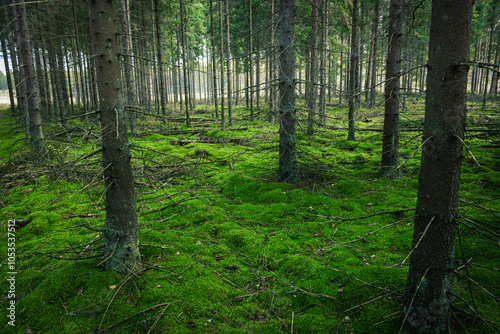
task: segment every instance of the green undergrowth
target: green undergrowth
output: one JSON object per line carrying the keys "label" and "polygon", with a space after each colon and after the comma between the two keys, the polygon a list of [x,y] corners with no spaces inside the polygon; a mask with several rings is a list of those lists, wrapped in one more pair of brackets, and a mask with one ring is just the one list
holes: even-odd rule
{"label": "green undergrowth", "polygon": [[[72,119],[64,129],[50,122],[44,128],[48,145],[46,158],[30,156],[23,129],[5,112],[0,117],[0,162],[2,239],[7,240],[6,226],[9,219],[31,220],[16,231],[16,328],[1,322],[0,332],[11,333],[111,333],[398,333],[404,318],[401,311],[413,234],[413,212],[417,196],[421,132],[402,132],[400,147],[402,179],[394,180],[378,177],[381,154],[381,132],[358,130],[356,141],[346,141],[346,109],[328,107],[327,127],[317,128],[313,138],[305,135],[305,115],[300,115],[298,124],[299,158],[302,180],[294,185],[276,182],[278,151],[278,126],[261,121],[249,122],[246,108],[235,108],[235,123],[223,131],[214,123],[208,127],[206,117],[213,123],[213,107],[200,105],[197,109],[203,132],[172,134],[173,130],[188,130],[182,123],[161,123],[149,117],[142,122],[140,135],[130,140],[135,181],[143,270],[137,277],[123,276],[103,269],[101,230],[104,224],[105,202],[101,171],[97,124]],[[468,134],[465,141],[470,151],[464,151],[460,197],[461,213],[454,279],[452,333],[487,333],[499,329],[498,244],[499,222],[500,151],[497,138],[479,132]],[[379,109],[358,111],[357,129],[381,129],[384,111]],[[402,115],[412,130],[422,118],[422,104]],[[8,307],[7,286],[4,279],[0,307]],[[2,267],[7,271],[6,243],[1,242]]]}

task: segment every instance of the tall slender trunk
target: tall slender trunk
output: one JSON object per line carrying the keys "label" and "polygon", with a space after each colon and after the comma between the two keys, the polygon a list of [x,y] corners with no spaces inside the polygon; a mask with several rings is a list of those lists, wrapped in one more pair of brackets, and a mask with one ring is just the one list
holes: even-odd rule
{"label": "tall slender trunk", "polygon": [[349,98],[348,103],[348,140],[355,140],[355,122],[354,118],[356,95],[358,92],[358,51],[357,39],[358,21],[357,19],[358,15],[358,0],[353,0],[352,24],[351,45],[350,71],[349,86],[349,90],[348,94]]}
{"label": "tall slender trunk", "polygon": [[227,80],[228,102],[228,124],[231,125],[233,124],[232,96],[231,82],[231,70],[230,37],[229,14],[229,0],[225,0],[225,11],[226,33],[226,59],[227,63],[226,67],[227,75]]}
{"label": "tall slender trunk", "polygon": [[221,68],[220,73],[221,101],[221,130],[225,130],[225,122],[224,99],[224,57],[223,53],[224,53],[223,27],[223,20],[222,1],[219,1],[219,10],[220,32],[220,51],[219,49],[220,57],[220,66]]}
{"label": "tall slender trunk", "polygon": [[16,31],[16,40],[19,40],[19,44],[22,57],[22,64],[24,67],[24,75],[25,87],[27,96],[28,118],[27,122],[29,127],[29,133],[31,148],[31,150],[38,153],[42,152],[44,144],[43,142],[42,123],[38,101],[38,96],[31,44],[26,14],[26,10],[24,0],[15,0],[14,4],[15,4],[17,16],[16,21],[19,21],[19,32]]}
{"label": "tall slender trunk", "polygon": [[254,121],[255,117],[254,118],[254,114],[253,85],[253,31],[252,4],[252,0],[248,0],[249,14],[249,35],[250,43],[249,66],[249,79],[250,87],[249,91],[250,109],[250,117],[251,121]]}
{"label": "tall slender trunk", "polygon": [[318,25],[318,0],[312,0],[312,13],[311,20],[312,18],[311,39],[310,75],[309,82],[310,80],[310,96],[308,100],[308,119],[307,136],[314,136],[314,124],[316,116],[317,104],[317,80],[318,72],[317,65],[318,61],[317,57],[318,51],[317,35]]}
{"label": "tall slender trunk", "polygon": [[327,53],[326,51],[327,47],[326,46],[328,35],[328,0],[321,0],[322,5],[321,16],[322,25],[320,37],[321,44],[320,49],[320,83],[319,106],[319,125],[323,127],[326,123],[326,84],[327,86],[326,77],[327,72],[326,65],[326,57]]}
{"label": "tall slender trunk", "polygon": [[381,165],[380,174],[391,178],[400,178],[400,170],[398,169],[399,149],[399,99],[401,58],[402,36],[402,22],[403,0],[391,0],[390,4],[388,38],[388,45],[386,69],[385,102],[385,109],[383,135],[382,160]]}
{"label": "tall slender trunk", "polygon": [[4,66],[6,71],[7,83],[9,92],[9,96],[11,108],[11,113],[15,116],[16,110],[14,98],[14,89],[13,84],[11,78],[8,59],[8,55],[5,41],[2,37],[0,40],[1,44],[4,61]]}
{"label": "tall slender trunk", "polygon": [[[493,37],[495,25],[497,23],[495,19],[496,17],[497,2],[494,2],[493,6],[493,10],[491,20],[490,32],[489,37],[488,48],[487,59],[487,63],[490,63],[491,59],[491,55],[493,47]],[[482,109],[486,109],[486,104],[488,92],[489,72],[489,70],[485,72],[485,76],[484,91],[483,96]]]}
{"label": "tall slender trunk", "polygon": [[216,53],[214,35],[214,29],[213,6],[213,0],[210,0],[210,34],[211,48],[212,56],[211,54],[212,65],[212,69],[213,91],[213,96],[215,107],[215,117],[218,118],[219,116],[218,104],[217,87],[217,74],[216,57]]}
{"label": "tall slender trunk", "polygon": [[428,77],[425,108],[425,119],[418,195],[411,256],[403,307],[405,318],[412,331],[433,334],[449,332],[451,313],[451,292],[454,268],[455,241],[458,213],[460,175],[463,152],[463,142],[467,109],[466,103],[468,66],[460,65],[469,61],[471,26],[473,2],[469,0],[456,0],[451,7],[449,1],[432,1],[428,65]]}
{"label": "tall slender trunk", "polygon": [[[133,85],[134,81],[133,73],[134,59],[133,54],[131,25],[130,20],[130,9],[129,0],[120,0],[121,21],[122,41],[122,46],[124,53],[124,65],[125,87],[126,102],[128,106],[136,106],[136,101],[135,94]],[[138,134],[137,127],[137,116],[133,110],[126,113],[129,120],[129,127],[131,136],[135,136]]]}
{"label": "tall slender trunk", "polygon": [[280,137],[279,142],[279,177],[281,181],[292,183],[298,182],[300,178],[297,155],[296,131],[295,88],[295,61],[294,38],[294,12],[295,14],[294,0],[280,0],[280,13],[279,28],[280,32],[279,49],[280,68],[279,75],[279,118],[280,128],[279,133]]}
{"label": "tall slender trunk", "polygon": [[106,212],[104,242],[104,252],[106,260],[106,269],[114,270],[123,273],[137,272],[141,269],[134,187],[134,179],[131,166],[131,158],[123,111],[123,105],[120,101],[120,68],[118,56],[118,43],[115,23],[113,2],[105,0],[94,0],[88,2],[93,54],[99,55],[95,59],[100,102],[100,111],[102,142],[102,159],[106,193]]}

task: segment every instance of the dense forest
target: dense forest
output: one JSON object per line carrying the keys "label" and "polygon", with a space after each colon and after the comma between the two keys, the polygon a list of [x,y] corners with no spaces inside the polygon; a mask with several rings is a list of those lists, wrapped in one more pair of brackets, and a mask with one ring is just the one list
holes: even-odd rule
{"label": "dense forest", "polygon": [[0,332],[13,333],[494,333],[500,332],[500,139],[499,92],[500,56],[499,0],[139,0],[49,0],[43,1],[1,0],[0,139],[1,266],[5,268],[0,306],[7,311]]}

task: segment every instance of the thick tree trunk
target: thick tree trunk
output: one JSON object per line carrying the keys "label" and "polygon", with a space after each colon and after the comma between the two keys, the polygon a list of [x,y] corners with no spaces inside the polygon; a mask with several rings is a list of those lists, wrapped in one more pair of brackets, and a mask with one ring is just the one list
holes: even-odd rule
{"label": "thick tree trunk", "polygon": [[18,39],[22,58],[22,64],[24,68],[24,79],[27,98],[29,133],[31,148],[35,152],[42,152],[44,143],[43,142],[42,124],[38,101],[38,93],[36,85],[35,69],[34,68],[32,51],[28,27],[24,0],[16,0],[16,4],[17,20],[19,24],[19,30],[16,34],[16,39]]}
{"label": "thick tree trunk", "polygon": [[295,11],[294,4],[294,0],[280,0],[280,14],[279,27],[280,31],[279,54],[280,61],[279,84],[279,94],[280,98],[279,103],[280,124],[279,159],[279,177],[281,181],[292,183],[298,182],[300,178],[297,157],[296,135],[295,86],[295,61],[294,38],[294,15]]}
{"label": "thick tree trunk", "polygon": [[459,187],[466,114],[466,95],[468,67],[460,64],[469,62],[470,39],[473,1],[467,0],[458,0],[452,1],[434,0],[432,8],[428,65],[429,71],[426,98],[425,119],[418,195],[412,251],[404,301],[404,311],[407,315],[406,322],[414,329],[423,333],[448,333],[450,321],[450,294],[452,282],[455,249],[454,245],[458,214]]}
{"label": "thick tree trunk", "polygon": [[398,168],[399,148],[399,99],[400,79],[401,57],[402,33],[402,22],[403,0],[391,0],[389,14],[388,47],[386,69],[385,102],[385,110],[383,136],[383,143],[381,169],[379,173],[390,178],[400,178],[400,172]]}
{"label": "thick tree trunk", "polygon": [[138,235],[138,225],[137,221],[134,188],[134,180],[131,165],[131,158],[123,113],[123,105],[120,101],[120,68],[118,56],[118,43],[114,15],[114,9],[112,1],[102,0],[92,0],[88,2],[93,52],[95,60],[100,101],[100,109],[103,161],[106,195],[105,246],[106,268],[124,273],[135,272],[141,269]]}

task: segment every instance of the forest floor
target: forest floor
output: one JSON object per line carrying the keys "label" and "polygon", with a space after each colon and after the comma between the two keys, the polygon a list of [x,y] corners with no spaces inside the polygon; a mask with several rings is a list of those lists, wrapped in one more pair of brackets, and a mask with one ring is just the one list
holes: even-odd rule
{"label": "forest floor", "polygon": [[[356,141],[346,141],[346,109],[329,106],[327,127],[317,128],[313,138],[305,137],[306,111],[299,104],[298,145],[302,181],[292,185],[277,182],[278,150],[278,125],[267,123],[265,115],[250,123],[246,107],[235,107],[235,122],[222,132],[213,117],[213,107],[199,105],[193,112],[191,133],[180,121],[180,111],[163,123],[153,116],[140,115],[140,136],[131,139],[143,269],[138,276],[125,276],[103,269],[104,190],[101,173],[99,126],[96,119],[70,118],[64,128],[54,122],[43,122],[48,154],[42,157],[32,156],[23,129],[5,107],[0,113],[0,256],[4,274],[15,269],[15,328],[4,315],[0,324],[1,333],[392,333],[405,333],[401,304],[405,289],[413,231],[413,218],[417,194],[423,109],[423,100],[412,99],[408,110],[401,112],[401,180],[387,179],[378,175],[381,156],[383,109],[358,109]],[[482,111],[476,103],[470,102],[460,189],[460,216],[456,247],[456,261],[452,296],[453,304],[452,333],[500,333],[500,237],[500,147],[498,103]],[[7,221],[16,219],[14,267],[8,268]],[[0,281],[0,308],[5,311],[11,299],[9,281]]]}

